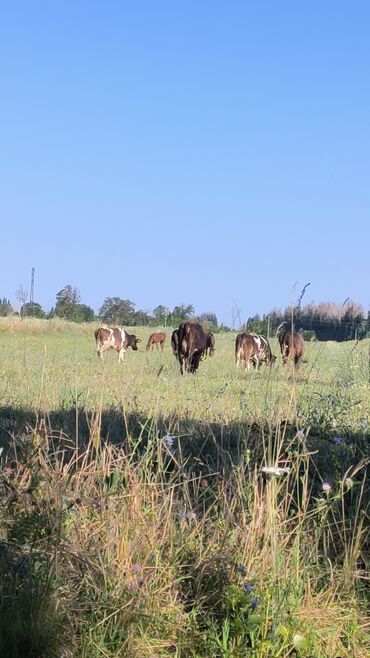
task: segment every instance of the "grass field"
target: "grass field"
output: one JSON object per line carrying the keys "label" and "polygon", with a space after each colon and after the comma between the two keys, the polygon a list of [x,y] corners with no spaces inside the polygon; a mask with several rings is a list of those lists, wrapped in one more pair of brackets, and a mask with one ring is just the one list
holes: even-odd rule
{"label": "grass field", "polygon": [[[0,564],[2,583],[0,594],[0,656],[21,657],[61,656],[151,658],[170,656],[185,658],[252,658],[300,656],[314,658],[364,657],[369,655],[369,482],[367,478],[370,430],[369,343],[307,343],[305,362],[297,373],[277,359],[277,366],[248,373],[234,367],[234,333],[216,335],[216,356],[201,362],[198,374],[181,377],[168,340],[164,353],[144,351],[151,328],[131,329],[142,339],[139,352],[127,352],[124,365],[117,363],[117,353],[108,353],[102,363],[96,357],[93,332],[97,325],[74,325],[57,321],[20,320],[16,318],[0,321],[1,369],[0,441],[2,446]],[[279,355],[276,339],[270,340],[274,354]],[[275,466],[275,474],[262,471]]]}

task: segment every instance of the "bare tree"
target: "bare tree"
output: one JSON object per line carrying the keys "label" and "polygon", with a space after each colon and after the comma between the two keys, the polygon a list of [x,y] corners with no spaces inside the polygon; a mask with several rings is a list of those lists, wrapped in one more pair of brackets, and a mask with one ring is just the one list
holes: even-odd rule
{"label": "bare tree", "polygon": [[26,307],[26,303],[28,299],[28,290],[25,289],[22,284],[21,284],[17,290],[16,293],[16,298],[18,302],[20,305],[20,310],[21,316],[23,316],[22,312],[22,308],[25,309]]}

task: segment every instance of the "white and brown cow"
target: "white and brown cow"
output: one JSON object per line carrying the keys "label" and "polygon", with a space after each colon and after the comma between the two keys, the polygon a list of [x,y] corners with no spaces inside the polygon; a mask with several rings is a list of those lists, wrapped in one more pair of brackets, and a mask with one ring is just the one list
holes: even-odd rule
{"label": "white and brown cow", "polygon": [[235,358],[237,367],[244,365],[244,367],[249,371],[251,363],[256,370],[259,366],[264,361],[267,365],[271,365],[275,362],[276,358],[272,353],[268,340],[264,336],[247,333],[237,335],[235,349]]}
{"label": "white and brown cow", "polygon": [[96,345],[96,349],[98,356],[102,359],[105,351],[113,349],[118,352],[118,361],[123,363],[123,356],[130,346],[132,350],[137,351],[137,344],[141,340],[134,335],[131,335],[122,328],[105,328],[103,327],[98,329],[94,332]]}

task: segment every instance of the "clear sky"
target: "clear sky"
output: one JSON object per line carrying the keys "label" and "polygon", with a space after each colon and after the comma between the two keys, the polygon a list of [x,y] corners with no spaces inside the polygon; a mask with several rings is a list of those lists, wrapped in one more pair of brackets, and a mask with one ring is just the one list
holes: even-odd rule
{"label": "clear sky", "polygon": [[2,0],[0,8],[0,56],[1,78],[0,127],[1,295],[13,300],[20,284],[29,289],[32,265],[36,268],[35,299],[47,309],[54,305],[56,292],[69,283],[80,289],[82,301],[97,310],[106,296],[129,298],[148,311],[158,304],[193,303],[197,312],[213,311],[229,325],[234,302],[241,310],[242,317],[290,304],[294,282],[298,290],[311,281],[305,300],[343,302],[348,295],[368,309],[370,302],[370,3],[366,0],[255,1],[241,0],[133,1],[117,0]]}

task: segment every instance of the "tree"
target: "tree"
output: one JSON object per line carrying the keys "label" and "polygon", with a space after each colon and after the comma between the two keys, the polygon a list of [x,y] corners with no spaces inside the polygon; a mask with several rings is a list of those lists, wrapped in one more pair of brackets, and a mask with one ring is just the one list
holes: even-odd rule
{"label": "tree", "polygon": [[175,306],[171,314],[171,323],[174,325],[191,319],[194,315],[194,309],[193,305],[187,305],[181,304],[183,305]]}
{"label": "tree", "polygon": [[216,330],[218,327],[218,322],[216,314],[212,312],[207,312],[203,313],[197,318],[199,322],[203,325],[205,329],[210,330]]}
{"label": "tree", "polygon": [[2,317],[7,316],[12,314],[13,310],[10,300],[4,297],[5,298],[0,299],[0,316]]}
{"label": "tree", "polygon": [[[24,308],[28,298],[28,291],[21,285],[20,285],[16,292],[16,297],[21,307],[21,309]],[[21,311],[20,314],[23,318],[22,313],[22,309]]]}
{"label": "tree", "polygon": [[69,284],[57,293],[54,314],[60,317],[65,319],[72,320],[76,312],[76,308],[80,302],[80,293],[78,289],[73,287]]}
{"label": "tree", "polygon": [[21,317],[28,317],[45,318],[46,316],[45,312],[41,306],[41,305],[35,302],[27,302],[22,305],[20,312]]}
{"label": "tree", "polygon": [[94,320],[95,316],[94,310],[90,307],[84,304],[75,304],[74,311],[72,316],[70,319],[75,322],[79,323],[86,322],[90,322]]}
{"label": "tree", "polygon": [[104,301],[98,313],[99,318],[106,323],[121,324],[129,325],[133,323],[135,312],[135,304],[131,301],[122,299],[118,297],[111,298],[107,297]]}
{"label": "tree", "polygon": [[166,326],[168,318],[170,315],[170,309],[167,307],[163,305],[158,305],[157,307],[153,309],[153,314],[156,324]]}

